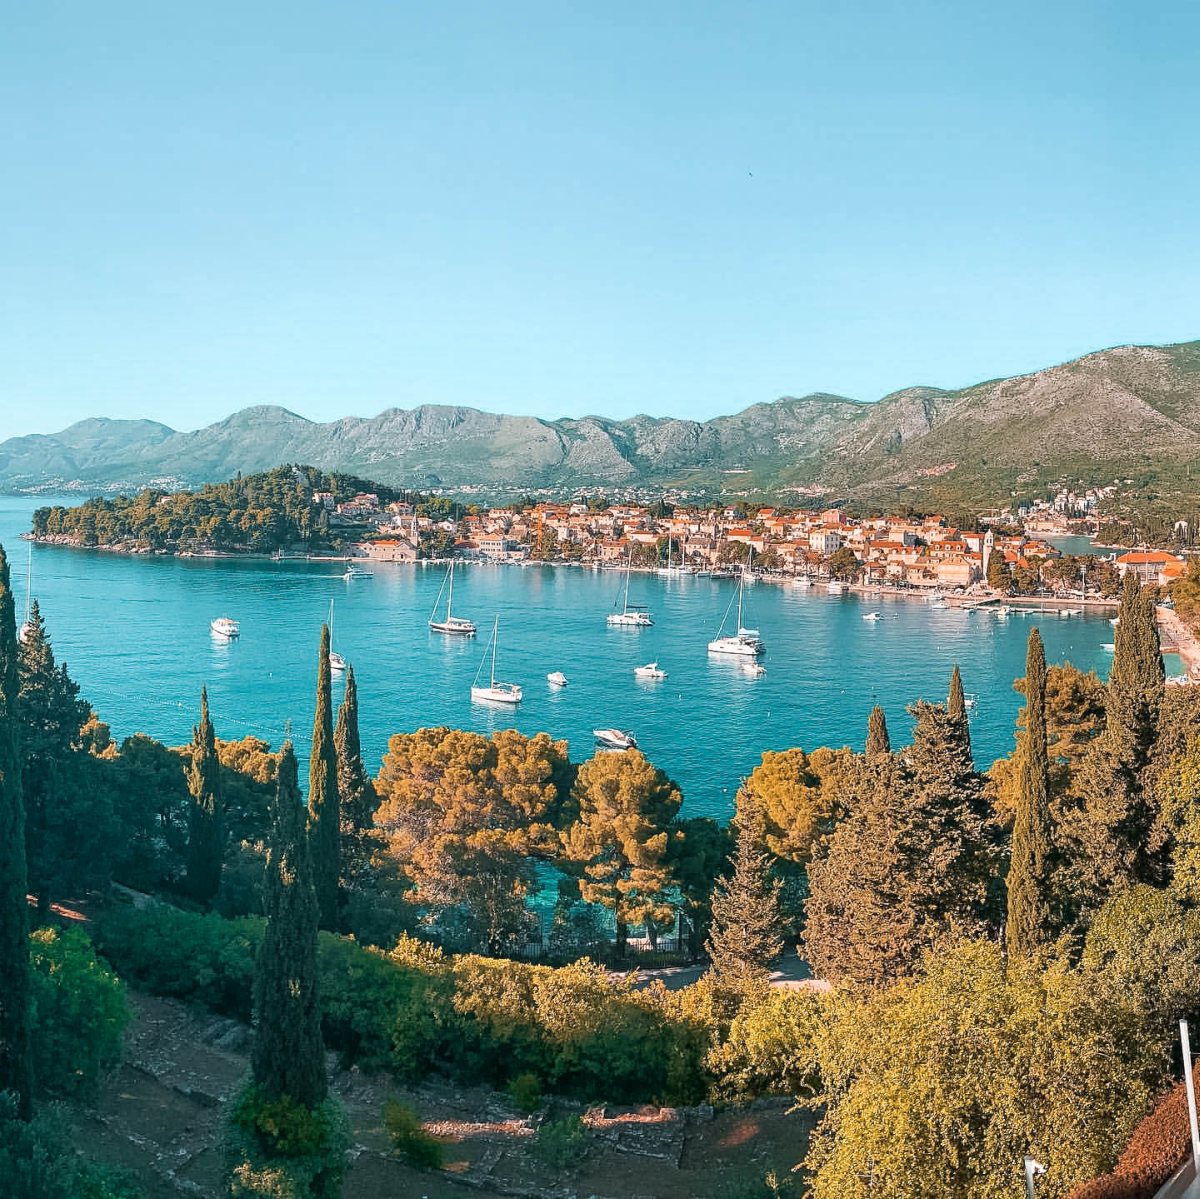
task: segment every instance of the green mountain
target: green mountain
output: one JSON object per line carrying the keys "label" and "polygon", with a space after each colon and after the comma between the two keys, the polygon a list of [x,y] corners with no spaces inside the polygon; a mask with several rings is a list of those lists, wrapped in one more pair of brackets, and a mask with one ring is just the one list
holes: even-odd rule
{"label": "green mountain", "polygon": [[641,416],[622,421],[593,417],[550,421],[447,406],[390,409],[372,418],[316,423],[278,407],[251,407],[203,429],[179,433],[155,422],[91,419],[55,435],[19,437],[0,442],[0,490],[113,490],[155,484],[197,485],[294,461],[360,475],[394,486],[568,487],[578,485],[681,485],[777,488],[819,486],[845,494],[905,492],[986,500],[1002,498],[1022,482],[1066,477],[1103,484],[1120,473],[1172,472],[1200,457],[1200,341],[1160,347],[1118,347],[1016,378],[989,381],[956,391],[914,386],[870,404],[826,394],[784,398],[704,422]]}

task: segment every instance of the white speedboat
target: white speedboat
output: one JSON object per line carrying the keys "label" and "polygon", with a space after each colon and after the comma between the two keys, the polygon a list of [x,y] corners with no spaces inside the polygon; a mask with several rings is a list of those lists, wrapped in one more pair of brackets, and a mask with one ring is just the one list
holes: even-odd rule
{"label": "white speedboat", "polygon": [[882,613],[878,611],[871,611],[873,612],[864,613],[862,617],[863,620],[873,622],[882,619]]}
{"label": "white speedboat", "polygon": [[626,750],[638,747],[635,736],[630,732],[614,728],[593,729],[594,740],[597,744],[605,748],[617,750]]}
{"label": "white speedboat", "polygon": [[219,617],[210,622],[211,632],[216,636],[227,640],[231,640],[240,636],[240,625],[235,619],[228,617]]}
{"label": "white speedboat", "polygon": [[766,674],[766,667],[756,661],[752,661],[744,664],[742,668],[746,673],[754,677],[760,677]]}
{"label": "white speedboat", "polygon": [[622,605],[621,610],[609,613],[607,617],[607,624],[611,626],[642,627],[648,627],[653,625],[653,621],[645,605],[629,604],[629,590],[632,553],[631,549],[626,568]]}
{"label": "white speedboat", "polygon": [[737,612],[736,631],[733,635],[723,635],[723,631],[733,606],[733,599],[727,608],[716,638],[708,643],[708,650],[710,654],[757,658],[765,652],[765,645],[757,629],[745,628],[742,623],[743,616],[744,576],[740,581],[736,595]]}
{"label": "white speedboat", "polygon": [[1110,619],[1110,624],[1115,628],[1120,622],[1120,617],[1115,617]]}
{"label": "white speedboat", "polygon": [[634,675],[640,679],[651,680],[660,680],[667,678],[667,671],[660,669],[657,662],[653,662],[634,669]]}
{"label": "white speedboat", "polygon": [[474,681],[471,687],[471,699],[475,702],[515,705],[521,702],[523,697],[523,690],[519,684],[498,681],[495,674],[498,634],[498,616],[495,621],[491,640],[490,671],[490,679],[487,686],[480,685],[479,680],[484,664],[488,661],[487,654],[481,661]]}
{"label": "white speedboat", "polygon": [[568,680],[564,673],[560,671],[549,672],[546,677],[548,682],[552,687],[563,688],[568,685]]}
{"label": "white speedboat", "polygon": [[808,575],[801,575],[793,578],[793,585],[801,589],[807,589],[811,587],[811,580]]}
{"label": "white speedboat", "polygon": [[1104,652],[1111,653],[1115,653],[1115,643],[1103,643],[1101,648]]}
{"label": "white speedboat", "polygon": [[1004,619],[1009,617],[1011,613],[1011,606],[1004,604],[995,609],[995,614],[997,618]]}
{"label": "white speedboat", "polygon": [[372,572],[363,570],[352,563],[348,562],[342,576],[344,580],[349,581],[355,579],[372,577]]}
{"label": "white speedboat", "polygon": [[949,606],[944,599],[934,599],[929,604],[929,608],[937,610],[946,610]]}
{"label": "white speedboat", "polygon": [[827,592],[834,594],[843,594],[847,589],[847,584],[840,580],[832,579],[827,582],[826,587]]}
{"label": "white speedboat", "polygon": [[977,705],[977,696],[974,694],[968,694],[964,696],[964,706],[967,711],[972,711],[976,709]]}
{"label": "white speedboat", "polygon": [[[476,625],[471,620],[461,617],[455,617],[452,612],[454,563],[452,559],[447,574],[444,579],[428,623],[431,631],[450,635],[473,636],[477,633]],[[442,594],[448,588],[445,619],[438,619],[438,613]]]}
{"label": "white speedboat", "polygon": [[1069,608],[1060,609],[1060,618],[1068,618],[1080,615],[1083,609]]}

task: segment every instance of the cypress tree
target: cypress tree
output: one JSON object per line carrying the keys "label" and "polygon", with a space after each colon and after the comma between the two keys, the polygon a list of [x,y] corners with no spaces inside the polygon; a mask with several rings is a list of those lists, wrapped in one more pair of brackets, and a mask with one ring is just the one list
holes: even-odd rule
{"label": "cypress tree", "polygon": [[357,687],[353,667],[347,666],[343,701],[339,708],[334,737],[337,765],[337,780],[341,817],[341,871],[343,884],[351,884],[360,878],[369,863],[369,841],[377,799],[373,784],[363,764],[360,743]]}
{"label": "cypress tree", "polygon": [[971,748],[969,722],[964,691],[959,667],[956,663],[952,669],[947,706],[947,712],[951,719],[957,724],[969,755]]}
{"label": "cypress tree", "polygon": [[1092,743],[1080,771],[1076,790],[1082,809],[1072,814],[1073,834],[1079,849],[1081,882],[1086,889],[1085,905],[1098,905],[1108,893],[1132,882],[1161,883],[1164,850],[1151,851],[1150,845],[1155,816],[1155,798],[1147,778],[1163,697],[1165,677],[1154,612],[1153,592],[1143,589],[1132,569],[1124,577],[1112,667],[1104,695],[1105,719],[1103,731]]}
{"label": "cypress tree", "polygon": [[220,884],[224,852],[224,810],[219,759],[217,753],[214,729],[210,717],[206,688],[202,687],[200,724],[194,726],[188,780],[190,798],[186,866],[187,889],[192,896],[207,907],[217,895]]}
{"label": "cypress tree", "polygon": [[317,944],[318,912],[308,840],[305,834],[292,742],[286,741],[281,751],[264,883],[264,906],[267,924],[256,964],[254,984],[255,1034],[251,1061],[253,1078],[269,1100],[285,1096],[311,1110],[326,1098],[327,1083],[317,981]]}
{"label": "cypress tree", "polygon": [[26,820],[26,860],[29,888],[37,897],[38,923],[49,921],[52,901],[67,888],[81,888],[106,882],[112,820],[110,796],[104,787],[88,787],[83,776],[86,756],[79,733],[90,714],[89,705],[79,697],[79,685],[71,679],[65,664],[58,666],[39,606],[35,600],[18,651],[18,711],[21,724],[22,782]]}
{"label": "cypress tree", "polygon": [[20,1118],[29,1119],[32,1114],[31,1024],[25,827],[18,706],[18,647],[13,599],[7,556],[0,546],[0,1090],[14,1093]]}
{"label": "cypress tree", "polygon": [[1040,634],[1036,626],[1029,635],[1025,683],[1026,700],[1024,730],[1018,750],[1018,771],[1015,814],[1011,846],[1011,859],[1007,880],[1007,942],[1010,955],[1017,958],[1030,956],[1052,936],[1049,896],[1051,868],[1051,820],[1049,810],[1049,767],[1046,712],[1046,661]]}
{"label": "cypress tree", "polygon": [[744,991],[769,979],[769,963],[782,953],[783,941],[779,933],[782,921],[780,901],[781,883],[771,878],[771,859],[765,848],[766,822],[760,805],[743,791],[740,796],[734,823],[736,840],[731,874],[718,885],[712,899],[712,922],[706,946],[717,981],[732,990]]}
{"label": "cypress tree", "polygon": [[881,706],[877,705],[871,711],[869,717],[865,754],[869,763],[875,761],[891,752],[890,740],[884,711]]}
{"label": "cypress tree", "polygon": [[315,713],[309,771],[308,826],[321,927],[333,931],[337,930],[340,868],[340,821],[337,761],[333,733],[329,627],[323,624],[321,635]]}

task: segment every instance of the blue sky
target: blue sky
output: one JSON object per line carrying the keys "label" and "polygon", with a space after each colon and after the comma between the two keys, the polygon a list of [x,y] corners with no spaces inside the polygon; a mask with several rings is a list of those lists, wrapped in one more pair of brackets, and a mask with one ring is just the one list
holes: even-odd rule
{"label": "blue sky", "polygon": [[870,399],[914,383],[955,386],[1047,365],[1105,345],[1200,338],[1200,69],[1200,6],[1183,3],[765,3],[279,2],[40,2],[8,9],[0,57],[0,436],[55,429],[86,415],[147,416],[191,428],[253,403],[279,403],[318,420],[434,401],[519,413],[711,416],[784,395],[824,390]]}

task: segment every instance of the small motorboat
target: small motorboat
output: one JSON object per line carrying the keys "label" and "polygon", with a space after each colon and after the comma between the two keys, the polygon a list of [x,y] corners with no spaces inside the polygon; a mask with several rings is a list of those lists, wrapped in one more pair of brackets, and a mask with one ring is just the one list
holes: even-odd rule
{"label": "small motorboat", "polygon": [[637,748],[637,740],[631,732],[613,728],[593,730],[595,742],[603,748],[622,751]]}
{"label": "small motorboat", "polygon": [[564,673],[560,671],[552,671],[546,677],[548,682],[552,687],[561,688],[568,686],[568,680]]}
{"label": "small motorboat", "polygon": [[660,669],[657,662],[653,662],[634,669],[634,674],[637,678],[649,680],[660,680],[667,678],[667,671]]}
{"label": "small motorboat", "polygon": [[878,611],[874,611],[863,614],[862,618],[863,620],[872,622],[880,620],[882,617],[882,613]]}
{"label": "small motorboat", "polygon": [[976,709],[977,705],[977,696],[973,694],[968,694],[964,696],[964,708],[968,711],[972,711]]}
{"label": "small motorboat", "polygon": [[760,677],[766,674],[766,667],[756,661],[745,663],[743,667],[744,672],[754,677]]}
{"label": "small motorboat", "polygon": [[1002,605],[994,610],[997,618],[1004,619],[1009,617],[1011,613],[1011,608],[1007,605]]}
{"label": "small motorboat", "polygon": [[219,617],[210,622],[210,630],[215,636],[227,640],[231,640],[240,636],[240,625],[235,619],[228,617]]}
{"label": "small motorboat", "polygon": [[344,580],[349,581],[355,579],[372,577],[372,572],[363,570],[352,563],[348,562],[342,576]]}

